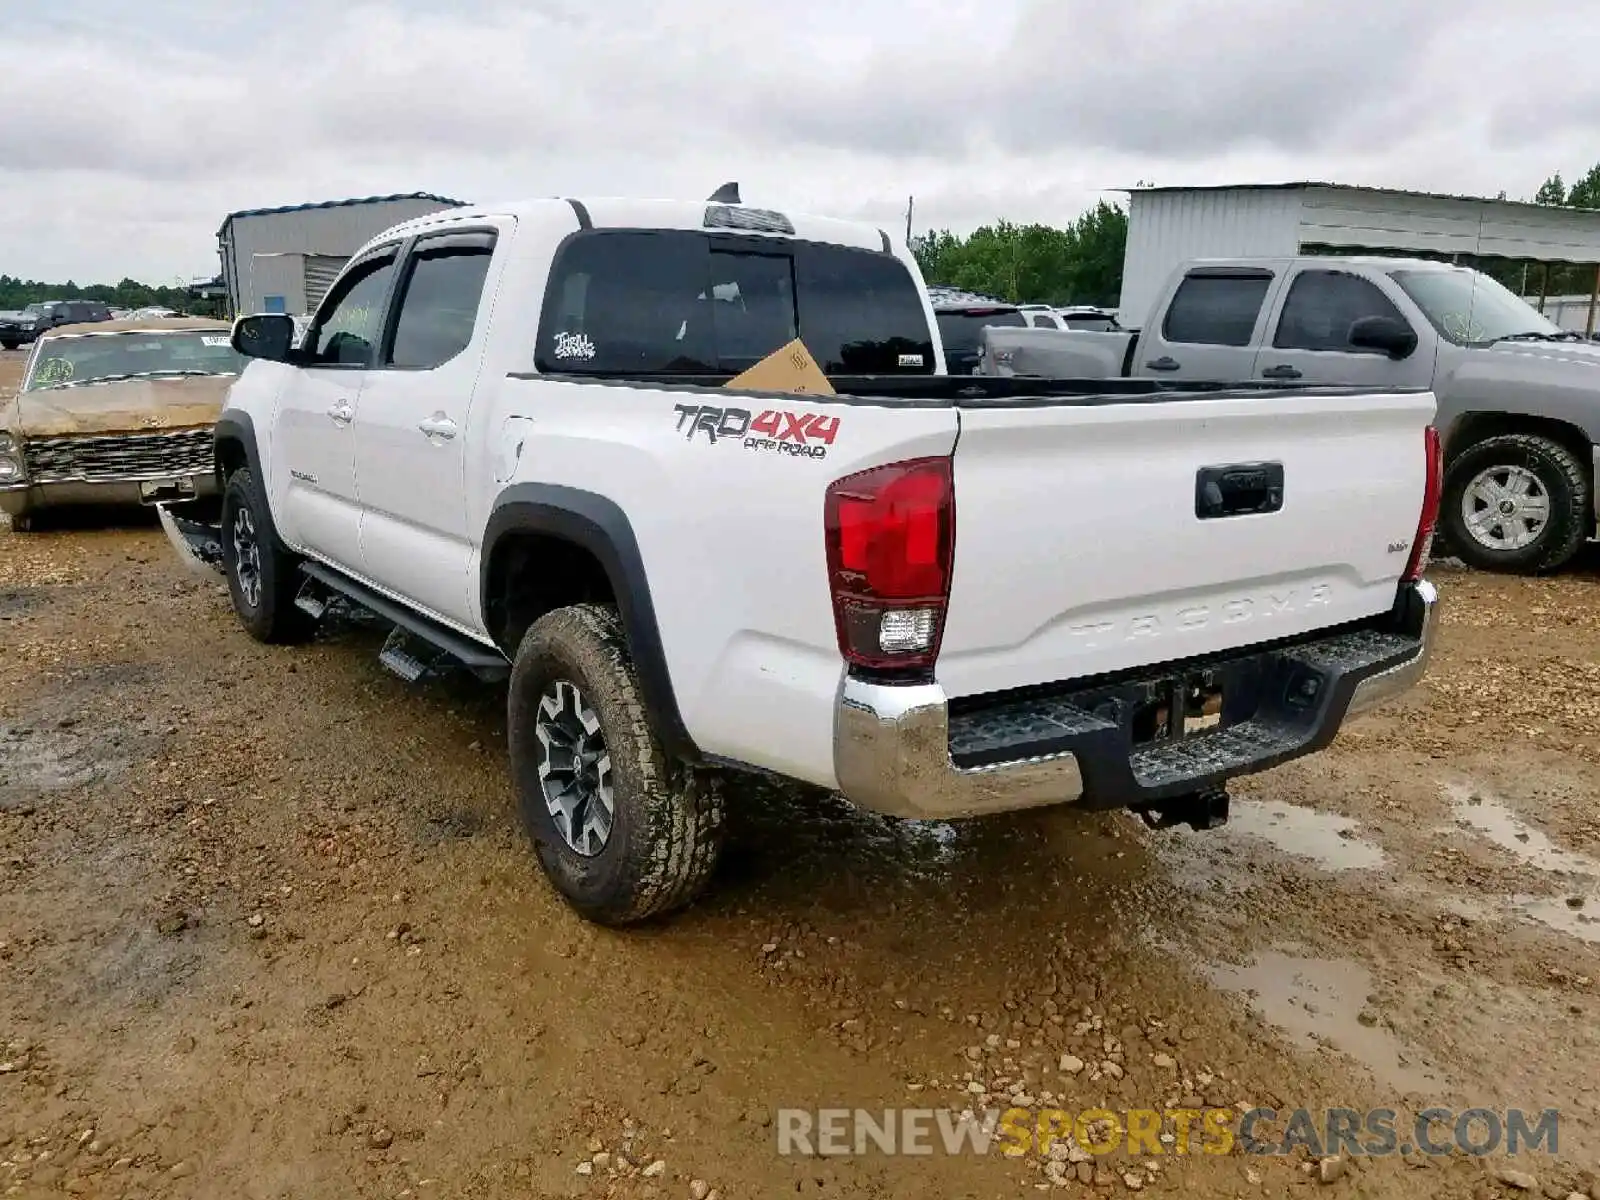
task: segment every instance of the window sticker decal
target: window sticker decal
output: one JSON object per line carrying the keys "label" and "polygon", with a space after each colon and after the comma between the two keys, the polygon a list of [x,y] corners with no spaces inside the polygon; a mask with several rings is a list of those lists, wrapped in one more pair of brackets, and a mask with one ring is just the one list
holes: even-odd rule
{"label": "window sticker decal", "polygon": [[587,336],[582,333],[559,332],[555,337],[553,355],[556,359],[588,361],[596,357],[596,348]]}

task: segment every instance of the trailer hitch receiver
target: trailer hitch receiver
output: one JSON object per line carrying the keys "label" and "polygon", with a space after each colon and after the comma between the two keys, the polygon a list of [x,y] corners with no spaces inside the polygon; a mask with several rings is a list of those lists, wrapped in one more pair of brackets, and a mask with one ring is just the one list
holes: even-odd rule
{"label": "trailer hitch receiver", "polygon": [[1139,814],[1150,829],[1161,829],[1185,823],[1198,832],[1213,829],[1226,824],[1229,816],[1230,797],[1225,788],[1215,788],[1185,794],[1140,810]]}

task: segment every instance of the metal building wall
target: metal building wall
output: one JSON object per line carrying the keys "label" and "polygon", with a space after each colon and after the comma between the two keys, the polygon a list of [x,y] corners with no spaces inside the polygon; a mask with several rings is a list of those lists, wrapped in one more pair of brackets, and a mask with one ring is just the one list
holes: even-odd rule
{"label": "metal building wall", "polygon": [[1298,243],[1417,253],[1464,254],[1571,263],[1600,263],[1600,212],[1485,200],[1311,185],[1301,191]]}
{"label": "metal building wall", "polygon": [[1119,311],[1123,325],[1142,327],[1171,272],[1185,259],[1198,257],[1291,256],[1296,253],[1301,196],[1296,191],[1239,189],[1130,192],[1130,216]]}
{"label": "metal building wall", "polygon": [[237,215],[224,228],[227,279],[240,313],[260,311],[261,298],[264,294],[251,283],[251,265],[259,255],[293,253],[305,256],[326,256],[347,259],[368,240],[395,224],[451,207],[436,200],[410,198],[301,208],[284,211]]}
{"label": "metal building wall", "polygon": [[245,312],[260,312],[272,310],[264,298],[274,296],[282,296],[284,303],[279,311],[295,316],[303,310],[305,302],[303,256],[293,252],[276,252],[255,255],[243,265],[242,275],[246,291],[253,299],[253,304]]}

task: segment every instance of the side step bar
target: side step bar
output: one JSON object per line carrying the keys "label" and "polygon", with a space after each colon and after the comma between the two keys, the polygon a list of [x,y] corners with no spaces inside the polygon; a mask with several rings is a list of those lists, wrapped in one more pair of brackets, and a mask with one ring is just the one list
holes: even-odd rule
{"label": "side step bar", "polygon": [[[397,626],[380,655],[380,663],[402,677],[413,682],[441,665],[440,656],[445,656],[488,682],[509,676],[510,665],[503,655],[411,610],[368,587],[318,562],[302,562],[300,570],[308,578]],[[295,603],[309,614],[318,615],[327,607],[320,598],[303,592]],[[419,640],[441,654],[425,660],[409,650],[405,643],[411,638]]]}

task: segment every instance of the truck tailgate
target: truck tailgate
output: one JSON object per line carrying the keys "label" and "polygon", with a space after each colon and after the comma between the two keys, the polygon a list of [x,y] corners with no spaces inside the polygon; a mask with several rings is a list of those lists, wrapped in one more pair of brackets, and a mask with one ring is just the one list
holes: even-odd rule
{"label": "truck tailgate", "polygon": [[[955,457],[956,537],[952,591],[937,669],[938,683],[954,698],[1094,676],[1300,635],[1385,612],[1391,607],[1417,531],[1426,477],[1425,429],[1435,410],[1434,396],[1424,392],[1370,394],[1288,391],[1247,395],[1167,395],[1126,402],[1052,400],[980,402],[962,406]],[[1254,490],[1282,465],[1282,503],[1278,511],[1199,516],[1222,492],[1225,511],[1254,503]]]}

